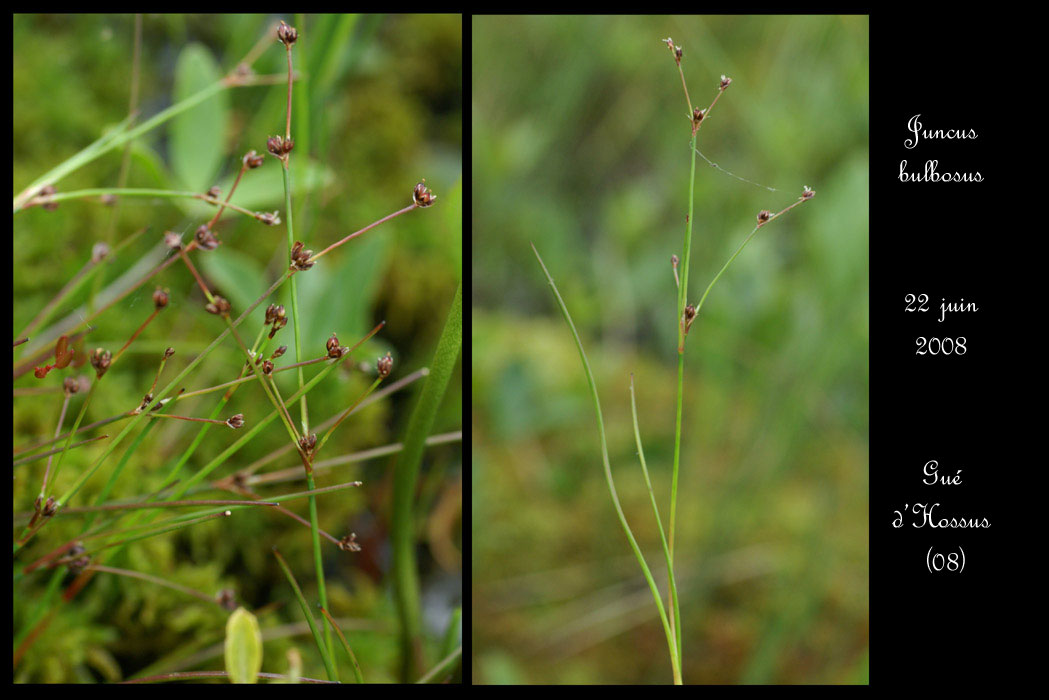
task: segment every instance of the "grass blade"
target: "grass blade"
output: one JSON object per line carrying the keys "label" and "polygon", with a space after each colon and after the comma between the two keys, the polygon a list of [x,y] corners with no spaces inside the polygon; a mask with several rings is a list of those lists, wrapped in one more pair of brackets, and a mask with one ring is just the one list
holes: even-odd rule
{"label": "grass blade", "polygon": [[277,549],[273,547],[273,552],[276,557],[294,592],[313,635],[330,680],[335,681],[337,677],[336,671],[320,632],[313,617],[309,607],[295,578],[284,559]]}
{"label": "grass blade", "polygon": [[615,488],[610,466],[604,424],[595,381],[578,333],[564,302],[553,279],[533,243],[533,250],[552,289],[561,311],[571,331],[581,358],[592,396],[597,419],[605,477],[617,515],[650,588],[664,628],[670,651],[675,683],[681,683],[680,670],[677,663],[676,645],[658,589],[624,514]]}
{"label": "grass blade", "polygon": [[396,464],[394,476],[392,539],[394,562],[394,583],[401,624],[403,664],[400,678],[405,682],[415,673],[420,661],[421,609],[418,577],[414,552],[414,524],[413,503],[422,454],[460,351],[462,334],[461,282],[457,289],[426,380],[409,422],[404,442],[404,449]]}
{"label": "grass blade", "polygon": [[334,619],[324,607],[320,607],[321,611],[326,619],[337,634],[344,647],[351,661],[355,678],[357,683],[364,683],[363,676],[357,659],[345,636]]}

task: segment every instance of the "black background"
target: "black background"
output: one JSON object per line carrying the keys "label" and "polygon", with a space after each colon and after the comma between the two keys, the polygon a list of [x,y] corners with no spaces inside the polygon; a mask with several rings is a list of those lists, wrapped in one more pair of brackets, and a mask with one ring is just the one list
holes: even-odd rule
{"label": "black background", "polygon": [[[1032,401],[1041,393],[1040,346],[1032,284],[1044,276],[1042,194],[1034,191],[1041,131],[1035,124],[1036,46],[1026,35],[1025,19],[986,8],[979,17],[953,9],[934,16],[872,12],[871,134],[871,544],[872,684],[893,685],[902,682],[949,686],[1014,682],[1030,672],[1044,608],[1027,583],[1041,579],[1031,567],[1029,532],[1021,522],[1040,486],[1040,435],[1034,425],[1044,411]],[[895,511],[916,503],[940,503],[936,517],[989,518],[990,529],[914,529],[912,514],[901,529],[892,528]],[[983,183],[899,182],[899,166],[904,158],[910,173],[923,173],[926,160],[938,160],[938,172],[980,172]],[[917,113],[925,129],[975,129],[976,140],[923,140],[914,150],[905,149],[908,120]],[[963,573],[929,573],[924,562],[930,545],[943,554],[963,548],[967,563]],[[916,355],[918,337],[966,337],[966,355]],[[961,470],[961,486],[923,486],[923,468],[927,460],[939,460],[941,475]],[[980,310],[938,321],[940,299],[974,301]],[[905,294],[929,294],[928,313],[905,313]]]}

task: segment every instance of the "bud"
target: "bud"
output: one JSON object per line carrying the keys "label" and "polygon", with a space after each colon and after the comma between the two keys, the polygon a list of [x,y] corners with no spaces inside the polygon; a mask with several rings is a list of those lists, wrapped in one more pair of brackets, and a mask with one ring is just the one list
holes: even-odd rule
{"label": "bud", "polygon": [[272,136],[267,139],[267,149],[269,153],[279,158],[283,153],[283,139],[278,136]]}
{"label": "bud", "polygon": [[164,232],[164,242],[166,246],[173,250],[178,250],[182,247],[180,234],[170,231]]}
{"label": "bud", "polygon": [[289,49],[297,41],[297,31],[293,28],[281,21],[277,31],[278,40],[282,42]]}
{"label": "bud", "polygon": [[97,348],[92,354],[90,360],[92,366],[96,371],[97,378],[101,378],[105,374],[111,363],[112,357],[112,353],[102,348]]}
{"label": "bud", "polygon": [[299,444],[300,449],[307,455],[312,454],[317,442],[317,437],[315,433],[312,433],[300,439]]}
{"label": "bud", "polygon": [[357,536],[355,532],[350,534],[342,538],[337,545],[341,551],[360,552],[362,547],[356,541]]}
{"label": "bud", "polygon": [[255,150],[250,150],[242,159],[243,164],[249,169],[254,169],[260,167],[264,161],[264,156],[257,154]]}
{"label": "bud", "polygon": [[313,254],[313,250],[304,249],[304,244],[300,241],[296,241],[291,250],[291,268],[302,271],[310,269],[316,262],[309,261]]}
{"label": "bud", "polygon": [[690,304],[686,306],[683,316],[683,318],[685,325],[685,335],[689,332],[691,326],[697,315],[697,311],[694,305]]}
{"label": "bud", "polygon": [[169,302],[169,296],[166,291],[158,287],[153,294],[153,301],[156,309],[158,310],[167,306]]}
{"label": "bud", "polygon": [[279,217],[279,211],[275,211],[272,213],[261,212],[255,214],[255,218],[266,225],[272,226],[281,224],[281,220]]}
{"label": "bud", "polygon": [[204,250],[212,250],[218,247],[219,242],[207,224],[200,226],[195,233],[195,238],[199,247]]}
{"label": "bud", "polygon": [[235,610],[237,606],[234,593],[232,589],[221,589],[216,597],[217,603],[226,610],[231,612]]}
{"label": "bud", "polygon": [[284,355],[288,349],[286,345],[282,345],[275,350],[271,356],[271,359],[276,359]]}
{"label": "bud", "polygon": [[206,304],[205,309],[210,313],[220,315],[228,314],[231,308],[230,302],[221,296],[215,295],[213,302]]}
{"label": "bud", "polygon": [[757,217],[758,225],[762,225],[770,220],[771,214],[768,210],[763,210],[759,212]]}
{"label": "bud", "polygon": [[170,347],[169,347],[165,350],[164,355],[164,359],[166,360],[168,359],[175,354],[175,352],[174,348]]}
{"label": "bud", "polygon": [[433,204],[436,199],[431,190],[425,186],[425,179],[424,179],[416,185],[413,191],[413,202],[419,207],[427,207]]}
{"label": "bud", "polygon": [[341,357],[340,344],[334,332],[331,337],[326,342],[327,357],[334,359]]}
{"label": "bud", "polygon": [[241,428],[244,424],[244,418],[243,414],[236,414],[228,419],[227,419],[226,423],[229,427],[233,429],[237,429]]}
{"label": "bud", "polygon": [[92,254],[91,261],[96,264],[100,262],[110,254],[110,246],[104,242],[99,242],[94,245],[92,249]]}
{"label": "bud", "polygon": [[378,359],[376,365],[378,375],[382,378],[388,377],[393,367],[393,361],[390,353],[388,351],[385,356]]}
{"label": "bud", "polygon": [[66,377],[63,382],[63,389],[65,393],[71,395],[77,393],[79,390],[79,382],[75,378],[71,377]]}

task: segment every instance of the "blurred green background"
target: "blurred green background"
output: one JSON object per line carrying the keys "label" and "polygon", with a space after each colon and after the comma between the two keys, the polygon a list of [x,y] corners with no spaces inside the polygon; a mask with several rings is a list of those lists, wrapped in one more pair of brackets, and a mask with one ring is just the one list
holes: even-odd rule
{"label": "blurred green background", "polygon": [[649,592],[618,523],[603,479],[594,413],[577,351],[528,243],[535,242],[574,317],[594,369],[607,425],[613,471],[627,517],[664,592],[664,561],[633,443],[628,386],[634,372],[644,446],[664,522],[668,516],[676,385],[676,295],[669,257],[681,254],[689,175],[689,122],[678,71],[663,39],[669,36],[684,49],[683,67],[694,106],[709,106],[722,73],[734,79],[699,133],[699,150],[725,169],[781,191],[774,192],[735,180],[697,160],[690,300],[696,302],[713,276],[754,226],[759,209],[780,210],[811,186],[817,197],[762,229],[710,294],[688,338],[676,563],[684,634],[684,680],[691,683],[864,683],[868,677],[868,27],[867,17],[503,17],[473,18],[473,377],[472,381],[473,677],[484,683],[646,683],[672,680],[666,642]]}
{"label": "blurred green background", "polygon": [[[439,199],[434,207],[402,216],[356,239],[298,276],[304,355],[319,357],[331,332],[351,346],[383,318],[388,325],[352,358],[371,364],[370,375],[350,369],[351,361],[308,396],[314,425],[345,409],[372,381],[375,358],[390,350],[396,362],[388,384],[429,363],[461,275],[462,127],[462,20],[460,16],[148,15],[144,16],[139,98],[140,122],[233,69],[261,38],[263,51],[253,67],[256,73],[282,75],[288,70],[284,48],[270,33],[279,18],[298,28],[294,67],[300,73],[292,132],[297,144],[292,156],[296,237],[316,251],[410,202],[413,186],[423,177]],[[132,73],[133,15],[15,15],[13,37],[13,176],[15,193],[126,118]],[[206,651],[222,641],[226,616],[219,608],[145,582],[99,573],[73,603],[61,608],[13,671],[18,682],[115,680],[147,671],[222,669],[222,657]],[[288,518],[259,509],[132,545],[108,564],[149,573],[212,594],[227,586],[253,611],[275,603],[260,619],[267,640],[264,670],[286,674],[291,646],[303,653],[305,677],[327,677],[297,604],[269,548],[279,546],[312,602],[317,601],[309,529]],[[17,333],[85,264],[96,241],[118,242],[147,226],[148,231],[106,265],[98,300],[163,260],[162,234],[168,229],[189,237],[213,210],[191,200],[127,199],[110,209],[95,200],[64,201],[55,212],[32,209],[13,217],[13,333]],[[337,537],[355,531],[364,550],[348,555],[328,543],[324,551],[331,612],[342,621],[368,681],[394,681],[397,671],[396,618],[387,579],[393,459],[383,458],[336,468],[317,479],[319,487],[361,479],[365,487],[318,498],[321,527]],[[267,136],[284,133],[286,88],[282,78],[273,86],[235,88],[137,140],[130,152],[128,186],[203,190],[216,183],[226,193],[248,149],[265,153]],[[169,288],[172,301],[106,376],[83,421],[89,423],[135,407],[150,385],[165,347],[177,348],[159,385],[164,385],[223,330],[222,320],[203,311],[205,300],[184,265],[174,265],[94,321],[86,346],[117,350],[152,310],[154,284]],[[426,449],[417,517],[426,630],[439,642],[454,606],[461,602],[461,447],[452,443]],[[286,230],[226,212],[216,229],[221,248],[191,255],[204,276],[241,311],[287,267]],[[323,452],[330,457],[400,441],[422,382],[357,413],[341,426]],[[154,489],[200,425],[163,420],[130,460],[110,500],[140,497]],[[15,396],[13,428],[15,448],[53,436],[61,399],[53,394]],[[232,202],[257,210],[286,212],[279,163],[268,155],[264,166],[246,175]],[[89,313],[90,283],[66,302],[15,356],[25,359]],[[188,391],[235,379],[243,354],[229,341],[187,378]],[[117,185],[123,154],[120,148],[60,181],[58,191]],[[34,573],[15,582],[14,632],[23,634],[50,574]],[[276,423],[212,476],[224,477],[289,442]],[[31,561],[79,532],[82,516],[51,523],[15,564]],[[31,510],[46,461],[15,467],[15,513]],[[434,433],[458,430],[462,424],[461,377],[457,369],[434,425]],[[258,386],[240,388],[223,417],[242,411],[249,425],[270,409]],[[215,457],[239,435],[214,427],[183,472],[183,479]],[[63,492],[105,449],[101,443],[71,452],[63,464],[58,491]],[[92,503],[127,446],[128,439],[70,504]],[[60,387],[63,377],[90,372],[89,367],[17,379],[16,390]],[[218,393],[177,403],[181,415],[209,415]],[[301,481],[258,488],[263,497],[306,489]],[[295,361],[291,323],[271,344],[293,346],[277,366]],[[252,340],[263,323],[264,303],[242,327]],[[296,466],[293,453],[263,468],[263,472]],[[286,398],[297,385],[290,371],[277,382]],[[70,426],[84,394],[73,399],[66,422]],[[306,517],[306,500],[288,506]],[[438,659],[433,643],[427,649],[430,664]],[[291,313],[287,284],[280,297]]]}

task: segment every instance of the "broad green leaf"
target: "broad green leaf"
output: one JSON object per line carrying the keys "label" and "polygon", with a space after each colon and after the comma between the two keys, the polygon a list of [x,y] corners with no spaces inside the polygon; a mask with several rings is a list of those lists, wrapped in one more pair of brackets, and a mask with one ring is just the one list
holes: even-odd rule
{"label": "broad green leaf", "polygon": [[225,653],[226,670],[232,683],[256,683],[262,664],[262,638],[258,622],[255,616],[244,608],[240,607],[230,615],[226,628]]}
{"label": "broad green leaf", "polygon": [[[177,181],[188,190],[202,192],[212,186],[225,154],[224,142],[228,121],[228,97],[225,91],[221,91],[198,105],[174,117],[171,121],[169,155],[173,172]],[[196,43],[188,45],[181,53],[176,66],[173,103],[177,103],[215,83],[222,77],[219,67],[205,47]]]}

